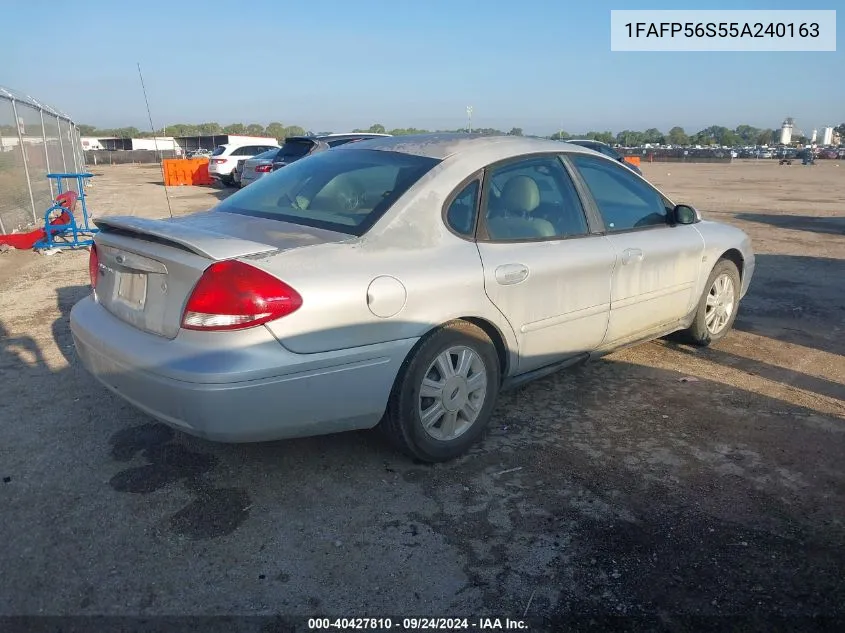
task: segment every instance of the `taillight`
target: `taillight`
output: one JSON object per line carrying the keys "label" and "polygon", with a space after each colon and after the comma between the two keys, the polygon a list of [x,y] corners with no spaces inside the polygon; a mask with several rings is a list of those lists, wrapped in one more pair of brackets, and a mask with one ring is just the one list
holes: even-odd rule
{"label": "taillight", "polygon": [[293,288],[264,271],[239,261],[230,260],[214,263],[206,269],[190,295],[182,320],[182,328],[207,331],[232,330],[253,327],[293,313],[302,306],[302,298]]}
{"label": "taillight", "polygon": [[99,259],[96,245],[92,244],[90,249],[89,260],[89,272],[90,282],[93,289],[96,289],[99,270]]}
{"label": "taillight", "polygon": [[267,173],[272,172],[273,168],[272,164],[265,164],[263,165],[259,165],[254,168],[254,171],[258,173]]}
{"label": "taillight", "polygon": [[226,161],[226,159],[224,159],[215,158],[210,160],[210,162],[213,164],[218,164],[225,163]]}

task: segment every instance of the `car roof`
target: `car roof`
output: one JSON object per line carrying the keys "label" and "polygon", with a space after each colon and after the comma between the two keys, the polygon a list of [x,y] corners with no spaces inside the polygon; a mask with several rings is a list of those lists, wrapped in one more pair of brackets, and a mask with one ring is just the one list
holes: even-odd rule
{"label": "car roof", "polygon": [[493,136],[464,133],[432,133],[428,134],[383,137],[365,140],[349,145],[341,146],[332,151],[348,151],[369,149],[396,152],[443,160],[450,157],[479,152],[500,159],[532,153],[569,151],[582,153],[589,151],[582,147],[558,141],[532,137],[501,135]]}

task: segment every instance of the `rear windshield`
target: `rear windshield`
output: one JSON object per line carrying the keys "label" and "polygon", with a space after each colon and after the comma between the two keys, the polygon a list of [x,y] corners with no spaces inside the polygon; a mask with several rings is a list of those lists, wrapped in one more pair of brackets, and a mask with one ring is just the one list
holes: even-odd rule
{"label": "rear windshield", "polygon": [[315,144],[314,141],[307,139],[299,139],[295,140],[286,140],[283,145],[279,153],[279,157],[284,159],[291,158],[300,158],[306,155]]}
{"label": "rear windshield", "polygon": [[213,156],[217,156],[225,152],[227,148],[225,148],[227,147],[222,145],[217,147],[213,150],[213,151],[211,155]]}
{"label": "rear windshield", "polygon": [[227,198],[215,208],[219,211],[272,219],[336,231],[359,236],[364,234],[402,194],[438,163],[436,159],[380,150],[350,150],[318,153],[294,162],[270,174]]}

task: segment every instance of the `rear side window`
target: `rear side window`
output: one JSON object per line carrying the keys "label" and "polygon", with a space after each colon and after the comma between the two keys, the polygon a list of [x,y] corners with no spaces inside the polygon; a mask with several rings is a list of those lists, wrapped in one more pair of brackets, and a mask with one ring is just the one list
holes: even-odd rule
{"label": "rear side window", "polygon": [[478,204],[478,195],[480,187],[480,180],[474,180],[466,186],[453,200],[449,206],[446,215],[446,220],[449,226],[456,232],[467,237],[471,237],[474,233],[476,221]]}
{"label": "rear side window", "polygon": [[297,160],[250,185],[226,199],[217,207],[219,211],[266,218],[332,230],[355,235],[363,235],[390,207],[406,191],[440,161],[431,158],[386,151],[351,149],[343,152],[320,152],[302,160]]}

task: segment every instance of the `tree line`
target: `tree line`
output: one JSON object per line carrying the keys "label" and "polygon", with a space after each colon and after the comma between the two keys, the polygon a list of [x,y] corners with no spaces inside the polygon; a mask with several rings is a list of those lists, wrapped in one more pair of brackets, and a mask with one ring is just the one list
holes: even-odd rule
{"label": "tree line", "polygon": [[[560,130],[546,137],[555,140],[564,140],[570,138],[588,138],[611,144],[617,144],[630,147],[651,144],[736,146],[741,145],[764,145],[778,142],[779,131],[742,124],[733,129],[722,126],[712,125],[690,135],[682,127],[676,126],[664,133],[654,127],[644,131],[624,130],[615,134],[610,131],[592,131],[576,134]],[[307,131],[300,126],[286,126],[279,122],[272,122],[267,125],[235,123],[223,126],[215,122],[196,124],[179,124],[169,125],[155,133],[162,136],[202,136],[228,134],[272,137],[281,142],[287,137],[305,135]],[[103,129],[81,123],[78,127],[81,136],[132,138],[146,138],[154,136],[152,132],[130,127]],[[386,133],[396,136],[437,132],[465,132],[466,128],[447,130],[430,130],[414,128],[399,128],[388,130],[384,125],[377,123],[365,129],[359,128],[352,132]],[[514,127],[508,132],[492,128],[473,128],[472,132],[484,135],[504,135],[523,136],[522,128]],[[845,139],[845,122],[835,128],[841,137]],[[808,139],[797,135],[792,142],[806,143]]]}

